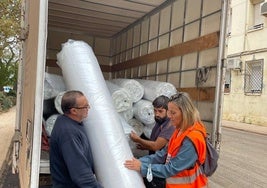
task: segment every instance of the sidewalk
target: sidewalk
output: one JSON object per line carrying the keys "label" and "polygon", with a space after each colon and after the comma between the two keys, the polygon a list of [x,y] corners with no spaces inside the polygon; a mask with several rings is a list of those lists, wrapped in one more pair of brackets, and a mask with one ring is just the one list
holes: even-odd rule
{"label": "sidewalk", "polygon": [[222,120],[222,126],[224,127],[236,129],[246,131],[253,132],[259,134],[267,135],[267,126],[264,126],[249,124],[237,122],[232,121]]}

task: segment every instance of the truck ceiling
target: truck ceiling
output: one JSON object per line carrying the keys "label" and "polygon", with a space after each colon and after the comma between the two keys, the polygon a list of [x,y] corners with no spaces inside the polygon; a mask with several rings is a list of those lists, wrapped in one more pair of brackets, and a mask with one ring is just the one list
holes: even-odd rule
{"label": "truck ceiling", "polygon": [[48,26],[49,30],[52,30],[64,32],[64,30],[69,32],[78,33],[105,38],[109,38],[114,36],[135,22],[148,14],[152,12],[160,6],[170,3],[172,1],[158,0],[149,1],[145,0],[48,0]]}

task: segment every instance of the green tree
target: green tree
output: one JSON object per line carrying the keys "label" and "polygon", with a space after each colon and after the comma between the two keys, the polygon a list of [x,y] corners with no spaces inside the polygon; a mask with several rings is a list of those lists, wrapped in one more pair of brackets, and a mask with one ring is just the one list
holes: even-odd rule
{"label": "green tree", "polygon": [[16,85],[18,68],[20,48],[19,49],[20,43],[19,37],[20,31],[21,8],[21,0],[0,0],[0,92],[5,85],[12,85],[12,86]]}

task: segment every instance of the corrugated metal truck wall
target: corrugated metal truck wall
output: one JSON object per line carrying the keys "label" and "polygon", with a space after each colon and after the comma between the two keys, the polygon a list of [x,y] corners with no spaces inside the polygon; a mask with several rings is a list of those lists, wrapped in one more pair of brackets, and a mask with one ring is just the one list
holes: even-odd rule
{"label": "corrugated metal truck wall", "polygon": [[221,7],[221,0],[212,1],[204,0],[200,1],[190,0],[177,0],[166,6],[160,8],[131,27],[127,28],[114,38],[111,45],[112,61],[113,64],[111,68],[113,78],[118,78],[122,77],[129,78],[139,78],[153,80],[171,82],[180,91],[185,91],[189,93],[195,102],[201,114],[202,119],[211,133],[213,124],[216,79],[216,74],[218,54]]}
{"label": "corrugated metal truck wall", "polygon": [[61,44],[65,43],[69,39],[77,40],[81,40],[87,42],[92,48],[98,60],[104,75],[105,79],[109,79],[111,74],[109,69],[110,63],[110,39],[108,38],[103,38],[95,37],[83,34],[75,33],[71,33],[68,31],[61,31],[53,30],[53,28],[50,28],[48,32],[47,51],[47,72],[58,74],[61,74],[61,70],[56,64],[56,55],[61,49]]}

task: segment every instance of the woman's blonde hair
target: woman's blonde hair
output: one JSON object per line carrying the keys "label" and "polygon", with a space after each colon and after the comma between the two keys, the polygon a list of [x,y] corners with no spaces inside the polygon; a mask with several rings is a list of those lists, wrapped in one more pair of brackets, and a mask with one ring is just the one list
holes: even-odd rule
{"label": "woman's blonde hair", "polygon": [[170,102],[174,103],[177,107],[181,110],[183,119],[182,124],[180,128],[184,131],[185,130],[191,126],[196,122],[200,122],[201,121],[199,112],[195,106],[194,105],[188,93],[183,92],[179,92],[179,93],[174,95],[170,97]]}

